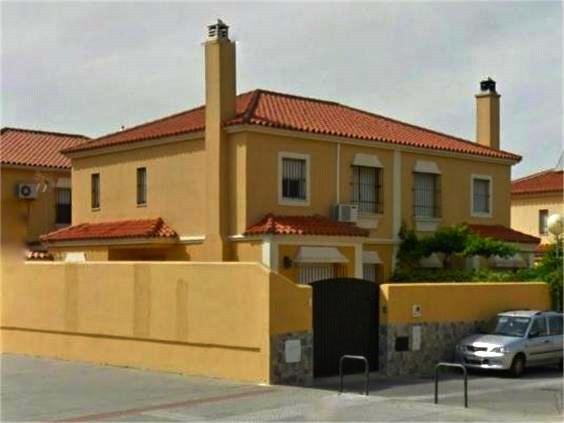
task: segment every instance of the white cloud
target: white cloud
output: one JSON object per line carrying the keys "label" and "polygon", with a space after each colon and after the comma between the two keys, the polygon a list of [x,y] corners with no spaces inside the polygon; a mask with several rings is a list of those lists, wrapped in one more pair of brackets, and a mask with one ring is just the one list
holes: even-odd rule
{"label": "white cloud", "polygon": [[203,61],[201,43],[205,35],[205,25],[220,17],[230,23],[232,37],[238,41],[238,85],[241,92],[258,87],[329,99],[471,139],[474,135],[474,96],[480,79],[488,75],[497,80],[502,97],[503,148],[523,155],[525,160],[514,169],[515,176],[553,165],[562,147],[562,6],[560,2],[529,2],[429,2],[393,3],[371,2],[321,3],[192,3],[162,2],[84,3],[2,3],[2,103],[3,125],[62,130],[98,135],[201,104],[203,97]]}

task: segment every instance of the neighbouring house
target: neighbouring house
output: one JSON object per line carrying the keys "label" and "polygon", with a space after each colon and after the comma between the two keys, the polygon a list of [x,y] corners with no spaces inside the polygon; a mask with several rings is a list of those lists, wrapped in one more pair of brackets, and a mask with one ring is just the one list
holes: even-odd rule
{"label": "neighbouring house", "polygon": [[71,161],[60,153],[61,149],[77,146],[89,138],[82,135],[5,127],[0,130],[1,209],[1,243],[3,259],[12,253],[19,256],[26,255],[28,259],[42,259],[47,257],[46,252],[39,242],[39,235],[68,226],[71,222]]}
{"label": "neighbouring house", "polygon": [[564,174],[561,161],[558,166],[553,169],[541,171],[513,181],[511,189],[511,224],[514,229],[539,237],[541,241],[539,252],[543,251],[545,245],[555,240],[553,235],[549,234],[547,224],[549,216],[556,214],[564,215]]}
{"label": "neighbouring house", "polygon": [[225,24],[220,21],[208,27],[208,38],[204,44],[205,62],[205,105],[162,118],[66,148],[63,153],[72,160],[72,226],[41,237],[57,260],[150,260],[257,261],[295,281],[305,283],[335,276],[348,276],[378,281],[387,280],[394,266],[402,222],[421,233],[429,233],[442,226],[464,222],[479,226],[485,234],[515,241],[516,234],[510,227],[511,166],[520,161],[519,156],[500,149],[500,96],[492,79],[482,81],[476,98],[477,116],[477,138],[474,142],[333,102],[259,89],[236,95],[236,47]]}

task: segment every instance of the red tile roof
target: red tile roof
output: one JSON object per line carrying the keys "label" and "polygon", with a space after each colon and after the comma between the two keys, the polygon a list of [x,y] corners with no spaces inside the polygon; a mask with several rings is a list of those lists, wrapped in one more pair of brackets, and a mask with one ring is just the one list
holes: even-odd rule
{"label": "red tile roof", "polygon": [[512,186],[511,193],[517,195],[539,193],[547,193],[552,192],[556,193],[564,191],[564,174],[563,170],[558,170],[552,169],[540,172],[512,181]]}
{"label": "red tile roof", "polygon": [[70,160],[59,152],[62,149],[72,147],[84,142],[88,137],[81,135],[23,129],[5,127],[0,130],[0,156],[2,164],[26,166],[62,168],[71,168]]}
{"label": "red tile roof", "polygon": [[336,221],[319,215],[309,216],[276,216],[272,214],[267,214],[264,218],[247,229],[244,235],[262,235],[266,234],[283,235],[313,235],[336,236],[368,236],[368,231],[360,228],[350,223]]}
{"label": "red tile roof", "polygon": [[[242,124],[254,125],[350,138],[372,142],[376,141],[393,144],[471,154],[520,161],[520,156],[510,153],[485,147],[473,142],[378,115],[332,102],[261,90],[256,90],[237,96],[236,118],[224,123],[228,126]],[[95,148],[199,131],[204,129],[205,109],[204,106],[167,117],[93,140],[83,145],[68,149],[67,152],[86,150]]]}
{"label": "red tile roof", "polygon": [[128,220],[108,222],[92,223],[83,223],[58,230],[47,234],[40,237],[41,241],[47,243],[65,241],[114,239],[135,238],[177,238],[176,232],[172,229],[160,218],[152,219]]}
{"label": "red tile roof", "polygon": [[540,244],[540,238],[520,232],[502,225],[492,225],[472,224],[468,225],[469,229],[476,234],[483,237],[487,237],[506,242],[517,243],[521,243]]}

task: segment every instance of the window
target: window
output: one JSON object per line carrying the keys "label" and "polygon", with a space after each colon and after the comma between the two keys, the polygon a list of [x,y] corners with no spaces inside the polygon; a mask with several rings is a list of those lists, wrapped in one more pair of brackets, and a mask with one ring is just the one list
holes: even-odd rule
{"label": "window", "polygon": [[299,273],[298,277],[299,283],[304,284],[308,284],[320,280],[331,279],[335,277],[335,264],[304,264],[299,266]]}
{"label": "window", "polygon": [[377,282],[378,280],[378,266],[379,265],[375,264],[364,263],[363,266],[363,279],[368,281]]}
{"label": "window", "polygon": [[548,334],[546,323],[546,319],[543,317],[538,317],[534,319],[530,329],[529,334],[540,337],[541,336],[547,336]]}
{"label": "window", "polygon": [[562,315],[558,315],[556,316],[550,316],[548,317],[550,330],[550,335],[562,335],[563,333],[563,317]]}
{"label": "window", "polygon": [[71,223],[71,188],[56,188],[56,217],[55,224],[62,224],[66,225]]}
{"label": "window", "polygon": [[292,153],[280,153],[279,158],[279,182],[280,186],[279,197],[279,203],[287,205],[309,205],[309,156]]}
{"label": "window", "polygon": [[543,210],[539,210],[539,233],[540,235],[544,235],[548,233],[548,210],[544,209]]}
{"label": "window", "polygon": [[137,205],[145,205],[147,202],[147,173],[146,168],[138,168],[136,173],[137,181]]}
{"label": "window", "polygon": [[91,175],[91,207],[92,209],[96,209],[100,208],[100,173],[96,173]]}
{"label": "window", "polygon": [[383,213],[382,196],[382,185],[381,181],[382,173],[382,169],[374,167],[356,166],[352,166],[352,203],[358,205],[359,212],[370,213]]}
{"label": "window", "polygon": [[484,177],[472,176],[472,214],[479,216],[487,216],[491,215],[491,177]]}
{"label": "window", "polygon": [[419,217],[436,218],[440,217],[440,175],[429,173],[423,173],[415,172],[414,175],[413,198],[414,210],[414,216]]}

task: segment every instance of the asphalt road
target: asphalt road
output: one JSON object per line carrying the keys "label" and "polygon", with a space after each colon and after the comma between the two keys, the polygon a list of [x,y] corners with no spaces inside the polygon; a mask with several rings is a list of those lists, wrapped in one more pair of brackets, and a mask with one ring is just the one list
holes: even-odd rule
{"label": "asphalt road", "polygon": [[462,380],[457,377],[448,378],[440,384],[440,405],[433,404],[433,380],[417,378],[386,378],[372,374],[371,393],[368,397],[354,393],[362,390],[362,379],[353,375],[346,380],[346,394],[337,394],[338,378],[317,381],[315,388],[303,388],[280,386],[261,386],[200,377],[191,377],[179,375],[14,355],[1,355],[1,421],[197,421],[207,420],[228,421],[465,421],[506,421],[511,422],[562,421],[562,374],[556,369],[541,369],[530,371],[519,380],[502,377],[497,374],[472,374],[469,383],[469,409],[463,408]]}

